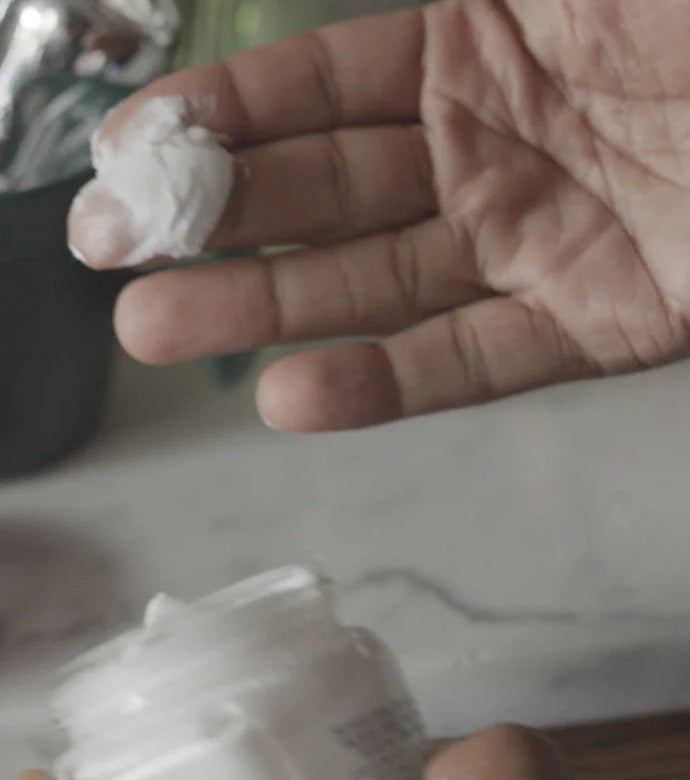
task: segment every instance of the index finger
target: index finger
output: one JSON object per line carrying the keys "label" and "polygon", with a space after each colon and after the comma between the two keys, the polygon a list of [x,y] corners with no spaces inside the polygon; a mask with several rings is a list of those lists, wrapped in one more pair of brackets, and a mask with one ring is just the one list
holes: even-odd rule
{"label": "index finger", "polygon": [[397,123],[418,120],[424,44],[424,22],[422,9],[413,9],[337,24],[259,49],[241,53],[216,64],[180,72],[158,80],[125,102],[104,122],[104,135],[121,125],[145,102],[154,97],[175,95],[187,98],[191,114],[187,120],[227,137],[233,147],[249,145],[341,127]]}

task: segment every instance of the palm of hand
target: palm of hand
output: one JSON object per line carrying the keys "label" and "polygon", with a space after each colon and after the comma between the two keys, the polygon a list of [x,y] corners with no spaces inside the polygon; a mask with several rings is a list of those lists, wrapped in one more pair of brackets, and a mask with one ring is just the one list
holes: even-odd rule
{"label": "palm of hand", "polygon": [[[298,253],[201,269],[175,270],[137,281],[121,296],[116,317],[120,338],[134,355],[151,362],[170,362],[279,342],[373,334],[380,340],[354,346],[334,345],[278,362],[259,381],[259,407],[275,426],[304,430],[354,427],[498,397],[539,385],[657,365],[689,352],[690,267],[684,258],[690,247],[690,148],[690,63],[685,56],[690,0],[605,2],[594,0],[447,0],[420,10],[343,25],[159,83],[113,119],[106,135],[150,92],[215,93],[217,110],[210,127],[234,139],[240,170],[250,170],[215,235],[211,249],[301,242],[311,247]],[[75,223],[71,237],[88,257]]]}
{"label": "palm of hand", "polygon": [[438,5],[430,12],[428,57],[423,106],[442,213],[453,234],[463,269],[492,291],[509,297],[457,311],[454,336],[464,353],[474,356],[473,369],[489,390],[501,394],[527,383],[541,383],[577,375],[613,372],[658,364],[687,352],[688,277],[690,153],[686,143],[690,129],[690,65],[682,54],[690,5],[684,1],[664,3],[663,10],[644,2],[602,3],[598,0],[482,2]]}

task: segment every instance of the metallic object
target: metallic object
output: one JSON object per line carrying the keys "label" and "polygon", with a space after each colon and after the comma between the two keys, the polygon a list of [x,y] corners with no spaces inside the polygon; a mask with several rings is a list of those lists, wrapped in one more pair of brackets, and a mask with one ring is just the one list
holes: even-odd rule
{"label": "metallic object", "polygon": [[27,89],[36,81],[57,74],[72,74],[79,77],[97,77],[108,83],[134,87],[142,85],[168,69],[180,22],[175,0],[0,0],[0,168],[6,168],[7,162],[3,147],[11,136],[18,105]]}
{"label": "metallic object", "polygon": [[180,15],[175,0],[101,0],[101,4],[113,12],[129,20],[134,26],[143,31],[159,46],[164,47],[171,46],[176,40],[180,25]]}
{"label": "metallic object", "polygon": [[0,167],[0,193],[30,190],[47,184],[66,180],[89,170],[91,166],[90,139],[102,121],[104,115],[117,103],[129,95],[130,90],[125,87],[106,83],[99,79],[80,78],[67,73],[34,80],[23,92],[14,111],[12,132],[5,148]]}

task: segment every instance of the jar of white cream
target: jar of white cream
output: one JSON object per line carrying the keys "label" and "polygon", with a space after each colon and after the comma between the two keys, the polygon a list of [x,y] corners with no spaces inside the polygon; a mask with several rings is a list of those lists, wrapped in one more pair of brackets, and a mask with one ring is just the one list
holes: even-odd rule
{"label": "jar of white cream", "polygon": [[143,627],[84,656],[69,667],[55,700],[55,710],[73,745],[55,768],[59,780],[324,780],[420,780],[426,744],[417,711],[391,653],[369,632],[342,626],[337,619],[327,584],[315,571],[300,567],[290,567],[263,574],[187,606],[160,596],[151,604]]}

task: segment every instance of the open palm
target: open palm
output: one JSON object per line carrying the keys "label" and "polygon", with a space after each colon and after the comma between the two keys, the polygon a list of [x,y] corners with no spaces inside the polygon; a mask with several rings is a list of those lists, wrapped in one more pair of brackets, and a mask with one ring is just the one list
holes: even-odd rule
{"label": "open palm", "polygon": [[[157,274],[129,285],[120,299],[116,319],[121,341],[136,357],[151,362],[170,362],[273,343],[361,335],[365,342],[333,345],[280,361],[263,374],[258,395],[262,414],[276,426],[302,430],[354,427],[494,398],[539,385],[654,366],[686,354],[690,343],[690,60],[685,53],[690,32],[690,0],[448,0],[417,10],[346,24],[158,82],[111,118],[106,132],[114,133],[127,112],[154,93],[214,94],[216,109],[204,124],[231,137],[243,176],[211,248],[300,243],[310,248],[293,253]],[[94,265],[117,265],[117,257],[94,257],[74,220],[71,237]]]}

